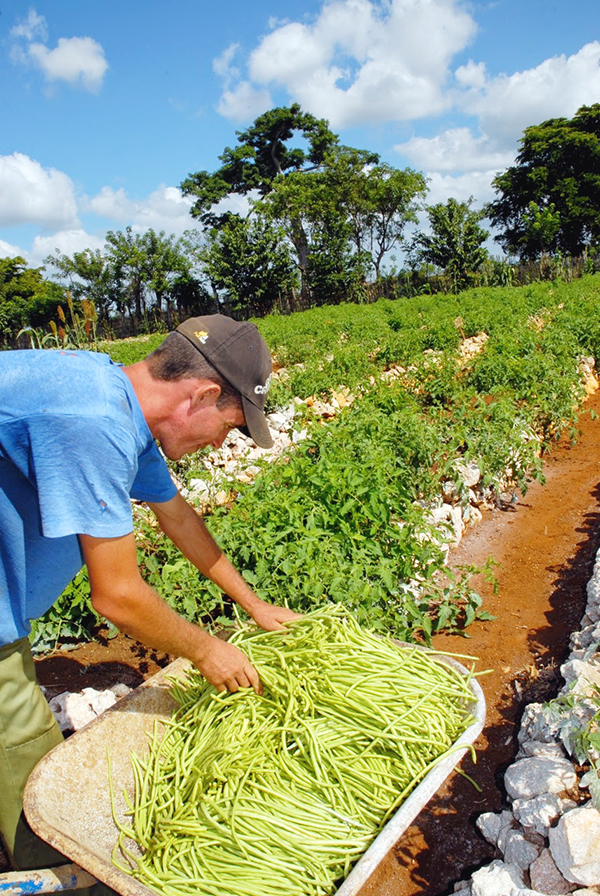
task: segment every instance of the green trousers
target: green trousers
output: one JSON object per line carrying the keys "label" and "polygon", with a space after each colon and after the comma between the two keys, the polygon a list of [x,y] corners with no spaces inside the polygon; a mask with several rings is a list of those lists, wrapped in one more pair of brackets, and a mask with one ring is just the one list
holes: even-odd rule
{"label": "green trousers", "polygon": [[[0,649],[0,833],[15,871],[49,868],[71,861],[34,834],[24,816],[22,801],[26,782],[37,762],[51,749],[63,741],[63,735],[36,680],[34,664],[27,638]],[[92,887],[73,891],[63,891],[62,896],[104,896],[115,892],[99,883]]]}
{"label": "green trousers", "polygon": [[0,649],[0,784],[2,795],[0,802],[0,832],[15,871],[42,868],[64,863],[67,859],[31,832],[21,806],[26,781],[38,761],[51,749],[63,740],[62,733],[36,680],[34,664],[27,639],[23,639]]}

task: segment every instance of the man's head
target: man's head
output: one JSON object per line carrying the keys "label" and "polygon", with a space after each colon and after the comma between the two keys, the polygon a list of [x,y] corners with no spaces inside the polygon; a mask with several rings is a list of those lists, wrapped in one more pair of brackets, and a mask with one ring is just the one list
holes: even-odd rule
{"label": "man's head", "polygon": [[268,347],[253,324],[246,322],[238,322],[219,314],[188,319],[178,326],[147,359],[148,368],[153,378],[172,381],[187,378],[207,379],[220,387],[219,406],[237,406],[243,413],[246,424],[242,429],[261,447],[272,447],[272,440],[264,412],[264,407],[271,377],[272,363]]}

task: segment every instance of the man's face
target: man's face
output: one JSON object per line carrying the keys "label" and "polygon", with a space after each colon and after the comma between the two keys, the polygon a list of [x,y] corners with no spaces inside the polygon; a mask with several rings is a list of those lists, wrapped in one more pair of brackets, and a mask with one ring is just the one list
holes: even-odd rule
{"label": "man's face", "polygon": [[231,429],[245,425],[245,418],[242,410],[234,404],[226,404],[221,407],[216,406],[220,391],[207,391],[192,405],[181,405],[175,408],[170,416],[163,423],[156,434],[165,455],[171,460],[178,460],[185,455],[194,453],[199,450],[211,446],[216,449],[220,447]]}

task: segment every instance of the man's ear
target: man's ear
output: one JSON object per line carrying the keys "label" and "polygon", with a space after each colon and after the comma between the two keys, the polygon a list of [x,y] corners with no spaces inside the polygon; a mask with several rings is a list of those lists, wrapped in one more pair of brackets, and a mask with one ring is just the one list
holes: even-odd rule
{"label": "man's ear", "polygon": [[190,405],[191,409],[194,410],[215,405],[220,397],[221,391],[221,387],[216,383],[202,379],[198,384],[192,393]]}

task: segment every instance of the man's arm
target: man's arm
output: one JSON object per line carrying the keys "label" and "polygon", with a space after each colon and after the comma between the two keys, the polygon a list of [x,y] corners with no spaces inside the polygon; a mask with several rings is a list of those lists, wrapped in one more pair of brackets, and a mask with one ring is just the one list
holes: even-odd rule
{"label": "man's arm", "polygon": [[278,630],[283,628],[287,622],[300,616],[284,607],[269,604],[259,598],[233,566],[213,539],[202,518],[186,500],[178,493],[174,498],[167,502],[150,504],[162,530],[203,575],[209,578],[244,609],[258,625],[267,630]]}
{"label": "man's arm", "polygon": [[233,645],[210,635],[200,627],[188,622],[171,609],[166,603],[142,578],[138,569],[135,539],[133,533],[119,538],[97,538],[85,535],[79,536],[90,579],[92,604],[95,610],[123,631],[148,646],[174,656],[182,656],[191,660],[207,680],[220,690],[236,691],[241,687],[253,687],[260,694],[261,688],[258,674],[243,652]]}

